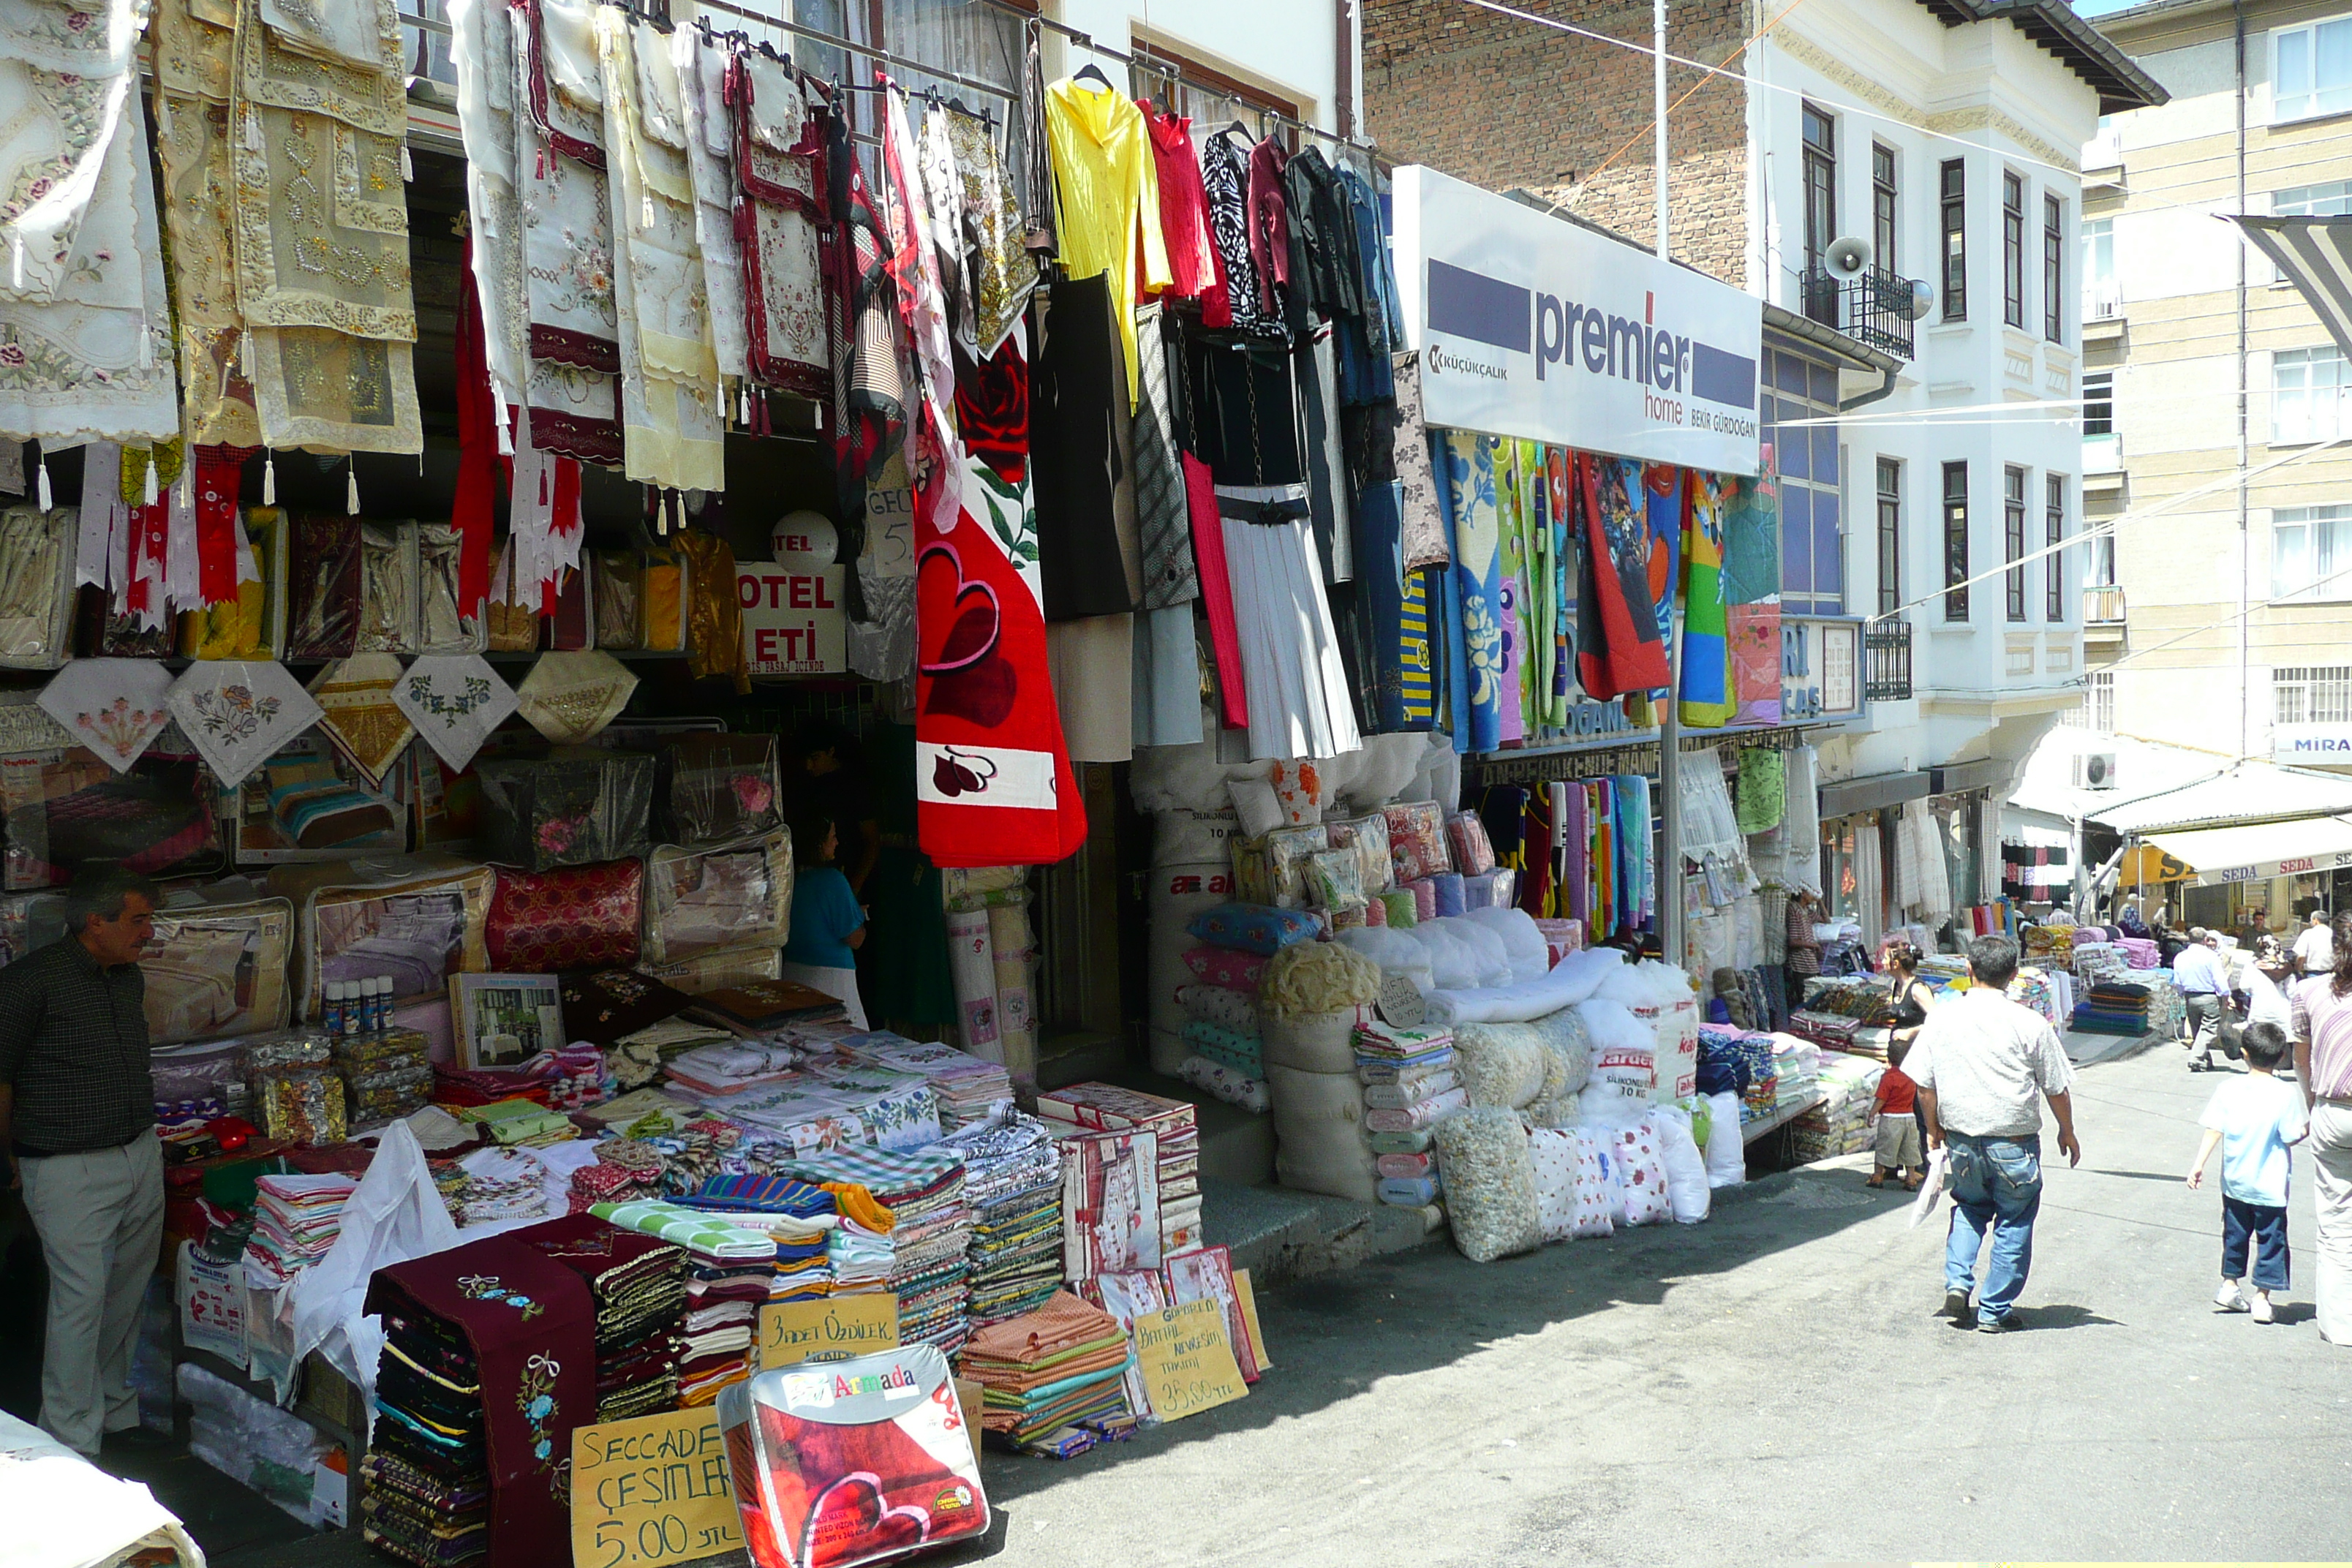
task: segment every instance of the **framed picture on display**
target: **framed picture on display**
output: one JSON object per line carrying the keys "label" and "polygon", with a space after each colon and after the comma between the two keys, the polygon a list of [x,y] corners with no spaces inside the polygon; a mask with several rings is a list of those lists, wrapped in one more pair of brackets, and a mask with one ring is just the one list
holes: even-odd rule
{"label": "framed picture on display", "polygon": [[458,1064],[467,1069],[516,1067],[544,1050],[559,1049],[565,1043],[558,978],[552,974],[464,973],[449,976],[451,1019]]}

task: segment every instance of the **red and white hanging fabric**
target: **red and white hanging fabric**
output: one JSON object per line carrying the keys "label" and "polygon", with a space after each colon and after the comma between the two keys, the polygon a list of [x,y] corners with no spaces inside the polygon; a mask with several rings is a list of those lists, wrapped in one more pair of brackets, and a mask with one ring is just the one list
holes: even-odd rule
{"label": "red and white hanging fabric", "polygon": [[886,105],[884,217],[890,273],[918,362],[920,414],[910,422],[908,471],[916,494],[917,620],[917,789],[919,847],[942,867],[1054,862],[1074,853],[1086,837],[1087,824],[1051,688],[1041,602],[1022,565],[1036,555],[1025,481],[1016,487],[968,458],[954,421],[955,378],[942,292],[914,136],[903,90],[879,72]]}

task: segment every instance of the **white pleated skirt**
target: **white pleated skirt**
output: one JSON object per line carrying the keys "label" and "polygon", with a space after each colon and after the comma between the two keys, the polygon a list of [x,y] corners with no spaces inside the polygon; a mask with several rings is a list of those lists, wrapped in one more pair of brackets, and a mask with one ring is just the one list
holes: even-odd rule
{"label": "white pleated skirt", "polygon": [[[1249,713],[1248,737],[1252,759],[1324,758],[1359,750],[1361,742],[1319,568],[1302,485],[1269,487],[1220,487],[1217,491]],[[1295,503],[1298,515],[1270,522],[1255,521],[1265,507]]]}

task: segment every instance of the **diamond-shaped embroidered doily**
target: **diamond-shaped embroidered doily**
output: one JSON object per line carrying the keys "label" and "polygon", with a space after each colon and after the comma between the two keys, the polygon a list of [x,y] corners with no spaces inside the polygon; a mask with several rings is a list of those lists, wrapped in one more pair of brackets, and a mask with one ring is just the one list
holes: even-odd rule
{"label": "diamond-shaped embroidered doily", "polygon": [[518,689],[520,713],[549,742],[560,744],[584,742],[604,729],[624,710],[639,679],[608,652],[588,650],[550,653],[541,657]]}
{"label": "diamond-shaped embroidered doily", "polygon": [[393,700],[415,726],[416,731],[452,771],[462,771],[468,765],[485,740],[519,705],[515,692],[487,661],[475,653],[451,656],[428,656],[416,658],[394,688]]}
{"label": "diamond-shaped embroidered doily", "polygon": [[70,661],[54,677],[37,699],[40,708],[72,733],[74,741],[91,751],[118,773],[127,772],[171,721],[165,703],[173,681],[170,672],[157,661],[126,658],[93,658]]}
{"label": "diamond-shaped embroidered doily", "polygon": [[165,704],[206,764],[225,786],[237,785],[254,768],[319,720],[320,707],[281,664],[272,661],[200,661],[191,666],[172,688]]}
{"label": "diamond-shaped embroidered doily", "polygon": [[398,658],[387,652],[355,655],[323,668],[313,679],[309,689],[322,710],[320,726],[374,787],[379,787],[416,732],[409,717],[393,700],[394,689],[404,672]]}

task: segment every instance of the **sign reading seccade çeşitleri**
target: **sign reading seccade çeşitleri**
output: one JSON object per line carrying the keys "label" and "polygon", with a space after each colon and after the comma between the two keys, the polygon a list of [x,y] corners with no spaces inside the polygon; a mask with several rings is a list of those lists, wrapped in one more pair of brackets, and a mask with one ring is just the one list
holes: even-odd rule
{"label": "sign reading seccade \u00e7e\u015fitleri", "polygon": [[1410,345],[1421,352],[1423,411],[1427,424],[1532,439],[1734,475],[1754,476],[1759,470],[1758,368],[1761,351],[1761,302],[1742,291],[1605,236],[1420,166],[1397,169],[1392,185],[1395,263]]}

